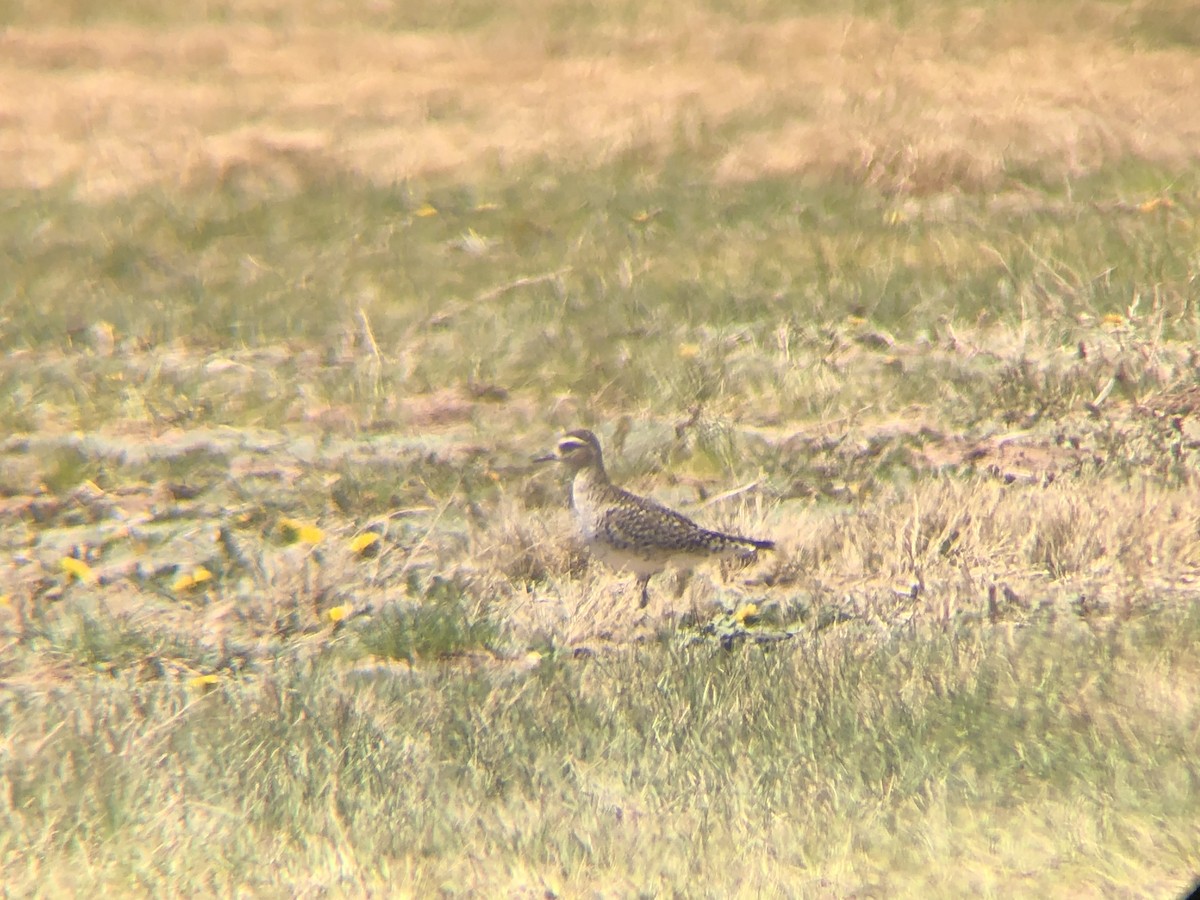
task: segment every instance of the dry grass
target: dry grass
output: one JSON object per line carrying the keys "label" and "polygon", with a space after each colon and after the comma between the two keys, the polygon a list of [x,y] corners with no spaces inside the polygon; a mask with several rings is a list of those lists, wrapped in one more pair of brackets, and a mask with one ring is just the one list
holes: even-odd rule
{"label": "dry grass", "polygon": [[1176,169],[1196,160],[1200,65],[1189,48],[1159,47],[1129,39],[1131,28],[1149,17],[1113,4],[1085,3],[1054,8],[1063,28],[1048,27],[1042,4],[960,9],[946,6],[918,24],[840,13],[748,21],[682,7],[573,26],[550,17],[468,30],[380,31],[300,12],[282,32],[254,23],[262,13],[243,9],[224,24],[13,25],[0,40],[0,97],[8,124],[0,140],[0,177],[8,188],[70,183],[82,196],[109,196],[163,184],[237,183],[277,192],[346,170],[381,184],[438,173],[464,179],[519,168],[536,159],[596,166],[631,152],[658,161],[680,151],[707,157],[720,179],[747,180],[779,174],[863,182],[903,192],[1009,189],[1033,172],[1042,184],[1076,179],[1131,156]]}

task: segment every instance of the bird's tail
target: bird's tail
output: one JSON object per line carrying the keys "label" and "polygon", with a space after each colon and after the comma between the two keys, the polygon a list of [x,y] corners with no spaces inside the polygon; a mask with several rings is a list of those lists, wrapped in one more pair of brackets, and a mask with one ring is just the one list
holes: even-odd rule
{"label": "bird's tail", "polygon": [[723,546],[723,555],[749,560],[753,560],[758,550],[774,550],[776,546],[774,541],[750,538],[731,534],[713,533]]}

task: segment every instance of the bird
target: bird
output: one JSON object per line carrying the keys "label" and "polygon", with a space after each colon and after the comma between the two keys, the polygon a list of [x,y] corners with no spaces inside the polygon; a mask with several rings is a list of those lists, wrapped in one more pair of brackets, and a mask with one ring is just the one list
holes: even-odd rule
{"label": "bird", "polygon": [[573,474],[571,485],[571,505],[578,527],[591,554],[613,568],[634,572],[641,591],[639,609],[649,604],[649,579],[671,565],[688,565],[712,559],[754,560],[759,550],[774,550],[774,541],[740,536],[703,528],[687,517],[651,499],[636,495],[613,484],[605,469],[601,445],[595,434],[587,430],[570,430],[560,437],[553,453],[535,458],[536,463],[558,462],[565,465]]}

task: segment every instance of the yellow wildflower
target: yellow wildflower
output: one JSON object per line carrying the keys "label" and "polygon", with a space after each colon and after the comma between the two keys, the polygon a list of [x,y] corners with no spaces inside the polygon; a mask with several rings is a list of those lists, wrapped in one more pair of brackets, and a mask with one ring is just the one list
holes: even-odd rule
{"label": "yellow wildflower", "polygon": [[279,525],[286,538],[291,541],[297,541],[314,545],[320,543],[324,538],[324,530],[313,524],[290,518],[280,519]]}
{"label": "yellow wildflower", "polygon": [[363,532],[354,538],[350,543],[351,550],[355,553],[362,554],[378,543],[381,539],[379,534],[375,532]]}
{"label": "yellow wildflower", "polygon": [[61,567],[70,577],[76,580],[87,582],[94,582],[96,579],[96,575],[87,563],[79,559],[72,557],[64,557],[61,561]]}
{"label": "yellow wildflower", "polygon": [[328,609],[325,614],[326,618],[332,623],[336,624],[348,618],[353,611],[353,606],[348,604],[334,606]]}
{"label": "yellow wildflower", "polygon": [[757,616],[759,610],[757,604],[752,602],[748,602],[739,607],[734,614],[734,619],[741,624],[745,624],[746,620]]}
{"label": "yellow wildflower", "polygon": [[180,575],[172,584],[172,590],[178,593],[190,589],[213,579],[213,575],[208,569],[201,565],[195,567],[191,573],[185,573]]}

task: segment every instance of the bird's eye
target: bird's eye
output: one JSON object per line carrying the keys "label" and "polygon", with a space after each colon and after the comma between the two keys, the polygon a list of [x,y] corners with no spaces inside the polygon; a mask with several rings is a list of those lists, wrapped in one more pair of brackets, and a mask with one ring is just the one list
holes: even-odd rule
{"label": "bird's eye", "polygon": [[584,446],[580,442],[572,440],[559,443],[558,448],[559,453],[563,455],[567,455],[580,449]]}

